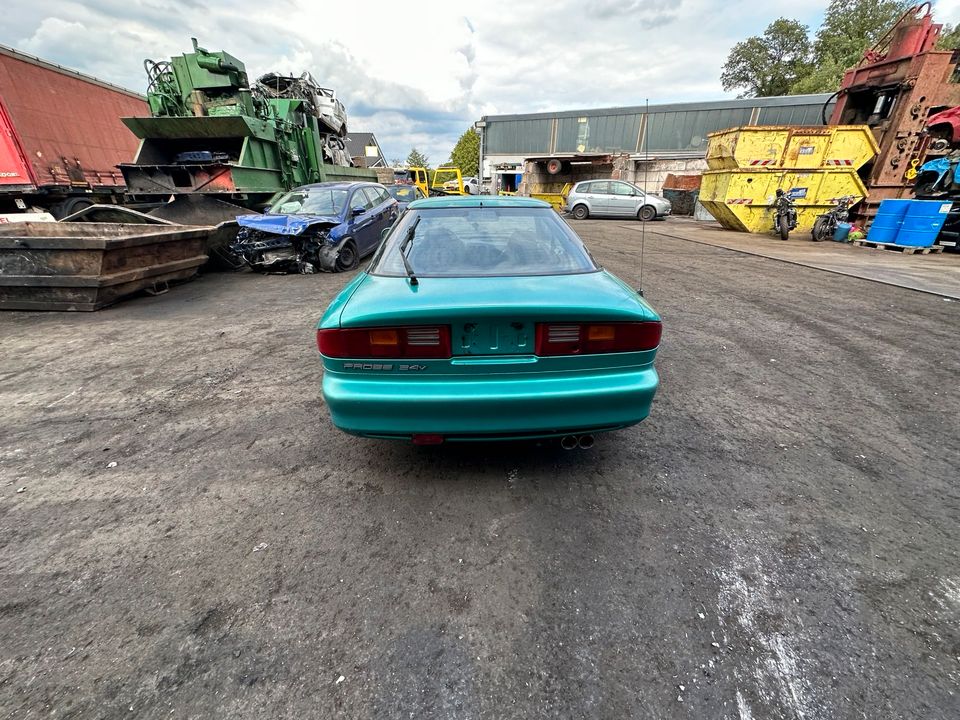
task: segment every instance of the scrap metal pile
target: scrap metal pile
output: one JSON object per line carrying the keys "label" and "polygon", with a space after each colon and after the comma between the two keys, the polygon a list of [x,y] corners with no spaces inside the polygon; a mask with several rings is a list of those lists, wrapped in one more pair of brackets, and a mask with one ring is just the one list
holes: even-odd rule
{"label": "scrap metal pile", "polygon": [[[299,77],[287,76],[276,73],[268,73],[261,76],[253,90],[265,99],[276,99],[297,100],[301,102],[304,111],[316,118],[320,124],[320,134],[323,141],[323,150],[324,160],[332,165],[353,166],[343,139],[347,132],[347,117],[345,108],[332,89],[321,87],[309,72],[304,72]],[[329,132],[323,132],[324,126]]]}

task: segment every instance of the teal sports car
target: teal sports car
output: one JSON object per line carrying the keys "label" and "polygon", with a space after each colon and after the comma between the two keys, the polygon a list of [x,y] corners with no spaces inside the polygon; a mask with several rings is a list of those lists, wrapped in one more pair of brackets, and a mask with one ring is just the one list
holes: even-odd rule
{"label": "teal sports car", "polygon": [[323,395],[336,428],[363,437],[406,440],[421,445],[446,442],[557,437],[566,448],[591,446],[594,433],[627,427],[647,418],[659,381],[653,362],[662,337],[660,317],[635,290],[597,264],[573,230],[543,201],[512,197],[464,196],[415,200],[389,231],[367,268],[339,293],[318,323],[317,340],[324,366]]}

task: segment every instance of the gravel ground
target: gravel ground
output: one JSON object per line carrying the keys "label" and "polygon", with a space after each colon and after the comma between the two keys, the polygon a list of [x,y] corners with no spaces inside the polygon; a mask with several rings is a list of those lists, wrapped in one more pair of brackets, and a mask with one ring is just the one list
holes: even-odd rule
{"label": "gravel ground", "polygon": [[[639,426],[600,437],[594,450],[566,452],[553,445],[511,444],[426,448],[354,439],[332,429],[319,398],[320,367],[311,326],[347,277],[328,275],[282,277],[210,275],[158,297],[135,299],[94,314],[4,313],[0,322],[0,718],[540,718],[955,718],[960,716],[960,512],[957,373],[960,354],[960,304],[932,296],[648,233],[644,277],[647,296],[664,317],[665,335],[658,363],[664,381],[651,417]],[[636,274],[640,232],[637,224],[590,221],[575,224],[601,262],[628,279]]]}

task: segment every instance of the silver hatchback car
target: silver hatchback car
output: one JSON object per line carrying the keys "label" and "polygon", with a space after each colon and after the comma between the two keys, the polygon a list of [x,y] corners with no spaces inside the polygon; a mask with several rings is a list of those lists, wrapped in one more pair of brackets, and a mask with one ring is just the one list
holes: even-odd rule
{"label": "silver hatchback car", "polygon": [[571,190],[566,199],[564,210],[570,213],[577,219],[585,219],[591,216],[635,217],[642,220],[651,220],[669,215],[672,209],[671,203],[664,198],[644,191],[629,182],[616,180],[591,180],[577,183]]}

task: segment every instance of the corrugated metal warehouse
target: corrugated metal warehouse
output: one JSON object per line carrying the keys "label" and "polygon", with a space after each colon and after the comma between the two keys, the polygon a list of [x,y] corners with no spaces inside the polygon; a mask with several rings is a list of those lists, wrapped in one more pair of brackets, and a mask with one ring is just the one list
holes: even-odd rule
{"label": "corrugated metal warehouse", "polygon": [[709,132],[745,125],[823,125],[824,106],[833,97],[828,94],[777,97],[737,99],[719,101],[565,111],[549,113],[486,116],[476,125],[481,129],[483,174],[486,182],[494,181],[494,190],[516,190],[525,160],[558,157],[579,164],[594,164],[594,176],[609,175],[617,159],[620,177],[633,180],[646,172],[650,190],[659,190],[667,173],[696,173],[706,169],[705,156]]}

